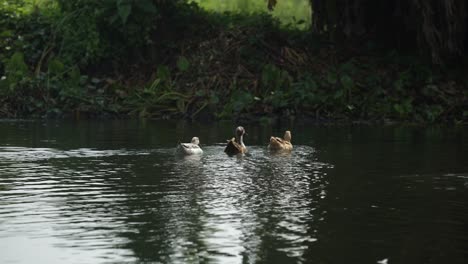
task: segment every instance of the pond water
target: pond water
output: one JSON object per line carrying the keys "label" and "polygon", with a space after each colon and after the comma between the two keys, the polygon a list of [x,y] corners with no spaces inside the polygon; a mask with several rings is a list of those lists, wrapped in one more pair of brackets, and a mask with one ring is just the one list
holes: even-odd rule
{"label": "pond water", "polygon": [[[223,153],[224,141],[232,136],[235,124],[230,123],[200,124],[154,121],[83,121],[79,122],[1,121],[0,126],[0,263],[287,263],[466,263],[468,254],[468,231],[466,227],[468,216],[468,127],[428,128],[413,126],[320,126],[284,123],[273,126],[245,125],[248,135],[244,138],[251,154],[243,157],[230,157]],[[265,148],[270,135],[282,135],[286,128],[292,130],[295,149],[290,155],[272,155]],[[200,137],[204,152],[203,156],[181,157],[174,155],[177,140],[187,141],[195,135]]]}
{"label": "pond water", "polygon": [[268,8],[268,0],[190,0],[196,3],[201,7],[207,10],[217,12],[227,12],[247,14],[258,13],[266,13],[271,15],[276,18],[278,18],[283,25],[287,25],[301,29],[307,29],[311,22],[311,8],[308,0],[278,0],[275,7],[271,12]]}

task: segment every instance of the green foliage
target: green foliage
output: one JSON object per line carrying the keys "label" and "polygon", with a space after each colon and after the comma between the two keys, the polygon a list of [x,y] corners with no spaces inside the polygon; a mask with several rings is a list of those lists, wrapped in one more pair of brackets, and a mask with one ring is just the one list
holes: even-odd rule
{"label": "green foliage", "polygon": [[118,14],[123,24],[126,24],[128,16],[130,15],[132,8],[132,1],[128,0],[120,0],[118,1],[117,2],[117,6]]}
{"label": "green foliage", "polygon": [[141,59],[148,50],[149,45],[154,44],[154,32],[159,26],[162,20],[166,18],[164,14],[169,15],[174,6],[183,3],[179,0],[173,1],[145,0],[105,0],[101,1],[87,0],[57,0],[62,13],[56,25],[58,34],[61,39],[60,50],[60,56],[67,59],[72,63],[79,63],[82,68],[90,63],[95,64],[107,59],[120,60],[123,64],[136,58]]}
{"label": "green foliage", "polygon": [[289,28],[280,27],[279,22],[268,15],[216,14],[206,13],[194,4],[187,4],[182,1],[142,0],[46,0],[39,7],[28,1],[8,0],[6,5],[0,5],[0,74],[1,116],[50,116],[85,113],[95,114],[105,113],[126,114],[152,118],[194,118],[207,115],[219,118],[255,117],[264,122],[270,122],[277,117],[310,116],[323,120],[388,120],[437,122],[443,120],[467,121],[466,104],[467,92],[462,89],[463,83],[440,69],[435,69],[417,58],[397,54],[356,54],[331,47],[318,36]]}
{"label": "green foliage", "polygon": [[49,60],[48,65],[48,73],[55,75],[62,75],[65,70],[65,66],[62,62],[62,61],[57,58],[52,58],[54,59]]}
{"label": "green foliage", "polygon": [[[51,17],[36,12],[32,12],[33,7],[26,5],[24,1],[17,0],[17,1],[8,0],[0,5],[0,51],[0,63],[4,64],[15,52],[19,52],[23,53],[26,64],[30,65],[32,69],[40,59],[49,40],[51,33],[50,29],[51,21]],[[0,65],[0,72],[5,69]]]}
{"label": "green foliage", "polygon": [[182,56],[181,55],[177,61],[177,66],[179,70],[183,72],[187,70],[190,66],[190,64],[186,57]]}
{"label": "green foliage", "polygon": [[59,55],[65,59],[67,64],[72,65],[76,64],[84,66],[89,64],[98,62],[105,54],[105,44],[101,38],[97,23],[96,22],[96,12],[90,7],[83,7],[83,8],[76,10],[72,13],[66,15],[57,25],[57,32],[60,36],[59,49],[58,51]]}
{"label": "green foliage", "polygon": [[28,68],[24,60],[24,54],[20,52],[15,52],[10,59],[6,61],[5,66],[5,73],[9,76],[22,76],[27,74],[28,72]]}
{"label": "green foliage", "polygon": [[136,89],[134,94],[124,102],[126,110],[127,108],[131,114],[137,114],[141,117],[164,117],[168,115],[184,115],[187,113],[189,105],[192,99],[193,95],[189,95],[176,91],[175,91],[169,68],[161,64],[157,69],[156,78],[141,89]]}
{"label": "green foliage", "polygon": [[239,114],[251,107],[251,105],[254,101],[254,96],[250,93],[247,91],[239,90],[235,89],[232,93],[229,99],[224,107],[222,112],[219,115],[220,118],[230,118]]}
{"label": "green foliage", "polygon": [[324,91],[320,89],[317,83],[313,77],[309,73],[294,84],[294,106],[297,108],[301,108],[312,109],[317,107],[325,103],[328,97]]}
{"label": "green foliage", "polygon": [[350,75],[344,74],[340,77],[340,79],[341,83],[344,90],[350,91],[354,88],[355,84],[354,81]]}
{"label": "green foliage", "polygon": [[401,118],[406,118],[413,110],[412,102],[412,98],[406,98],[406,99],[399,103],[395,103],[393,106],[394,109]]}
{"label": "green foliage", "polygon": [[281,21],[281,25],[287,27],[291,27],[303,29],[307,29],[310,25],[311,13],[310,5],[308,0],[299,0],[279,1],[278,6],[272,10],[268,8],[265,0],[233,0],[229,1],[209,0],[191,0],[208,10],[223,13],[229,12],[237,14],[242,13],[246,14],[257,13],[267,13],[278,19]]}
{"label": "green foliage", "polygon": [[261,82],[262,80],[262,85],[267,89],[265,90],[274,91],[286,90],[290,87],[291,78],[287,71],[279,69],[279,68],[274,65],[270,64],[268,64],[263,67]]}
{"label": "green foliage", "polygon": [[169,69],[170,68],[164,65],[161,65],[157,67],[157,71],[156,74],[157,78],[156,80],[158,83],[161,82],[166,85],[166,87],[170,86],[171,84],[171,74]]}
{"label": "green foliage", "polygon": [[3,94],[7,94],[13,92],[19,85],[23,81],[28,78],[29,72],[28,68],[24,60],[24,54],[20,52],[15,52],[11,57],[5,61],[5,74],[0,83],[0,87]]}

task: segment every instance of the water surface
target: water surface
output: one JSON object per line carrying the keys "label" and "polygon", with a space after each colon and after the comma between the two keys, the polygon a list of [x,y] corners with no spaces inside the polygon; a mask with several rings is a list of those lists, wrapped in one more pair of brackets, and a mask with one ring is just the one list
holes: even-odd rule
{"label": "water surface", "polygon": [[[440,128],[411,127],[331,126],[324,127],[302,124],[279,124],[274,126],[246,125],[249,156],[229,157],[222,152],[225,139],[230,138],[235,127],[233,123],[193,124],[181,122],[93,121],[70,122],[18,121],[1,121],[0,126],[0,263],[311,263],[466,263],[468,235],[466,224],[468,216],[468,144],[466,127]],[[286,128],[292,130],[295,149],[291,154],[273,155],[265,147],[270,135],[281,135]],[[192,136],[200,136],[204,152],[203,156],[181,157],[174,155],[177,140],[189,141]]]}

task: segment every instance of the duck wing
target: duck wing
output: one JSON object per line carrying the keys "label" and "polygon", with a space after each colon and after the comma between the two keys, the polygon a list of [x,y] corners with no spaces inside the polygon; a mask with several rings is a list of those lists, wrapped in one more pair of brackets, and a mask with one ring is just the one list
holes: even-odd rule
{"label": "duck wing", "polygon": [[181,147],[183,147],[185,149],[191,149],[197,147],[199,147],[191,143],[180,143]]}
{"label": "duck wing", "polygon": [[290,142],[278,137],[273,137],[273,135],[270,139],[270,141],[269,148],[273,150],[285,149],[289,150],[292,149],[292,145]]}
{"label": "duck wing", "polygon": [[273,135],[270,139],[270,144],[275,145],[279,145],[284,144],[285,140],[282,140],[284,139],[277,137],[273,137]]}
{"label": "duck wing", "polygon": [[236,139],[234,138],[233,137],[230,141],[229,139],[225,149],[224,148],[224,152],[228,154],[229,155],[235,155],[239,153],[242,153],[242,146],[234,140]]}
{"label": "duck wing", "polygon": [[191,143],[179,143],[178,148],[177,146],[177,151],[180,153],[188,155],[195,154],[199,154],[203,153],[203,151],[198,145]]}

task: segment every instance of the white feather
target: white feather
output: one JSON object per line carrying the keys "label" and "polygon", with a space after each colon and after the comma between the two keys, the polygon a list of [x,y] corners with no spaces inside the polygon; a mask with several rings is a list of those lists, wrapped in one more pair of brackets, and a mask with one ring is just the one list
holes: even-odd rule
{"label": "white feather", "polygon": [[191,143],[179,143],[177,147],[177,152],[182,154],[189,155],[198,154],[202,154],[203,152],[199,145],[199,140],[197,137],[193,137]]}

